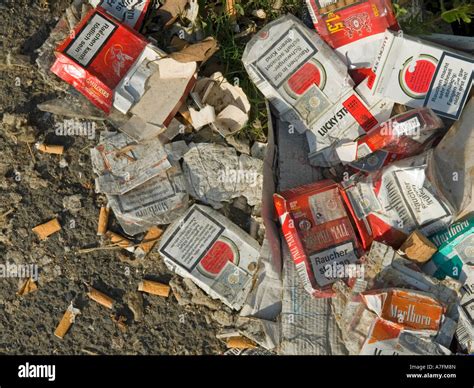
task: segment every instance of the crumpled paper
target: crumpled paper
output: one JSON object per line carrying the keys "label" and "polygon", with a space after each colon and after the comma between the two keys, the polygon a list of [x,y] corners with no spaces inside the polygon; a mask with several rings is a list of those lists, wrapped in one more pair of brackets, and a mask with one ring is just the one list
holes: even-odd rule
{"label": "crumpled paper", "polygon": [[194,128],[199,131],[204,125],[213,124],[222,136],[232,135],[244,127],[247,123],[249,117],[250,107],[249,101],[245,93],[239,86],[230,84],[220,72],[216,72],[210,78],[199,78],[194,89],[194,94],[199,97],[202,107],[199,111],[193,108],[189,108]]}
{"label": "crumpled paper", "polygon": [[238,156],[234,148],[208,143],[191,144],[190,149],[183,157],[183,168],[188,184],[190,195],[212,206],[217,209],[223,206],[222,202],[230,202],[234,197],[245,196],[249,205],[254,206],[261,202],[262,194],[263,170],[263,162],[244,154]]}

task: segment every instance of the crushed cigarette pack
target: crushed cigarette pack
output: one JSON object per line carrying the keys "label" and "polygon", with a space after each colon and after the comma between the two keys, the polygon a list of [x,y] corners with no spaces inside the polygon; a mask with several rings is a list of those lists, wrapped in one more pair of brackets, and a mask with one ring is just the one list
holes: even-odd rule
{"label": "crushed cigarette pack", "polygon": [[451,353],[448,349],[430,339],[419,336],[408,331],[404,331],[402,326],[398,324],[377,317],[371,328],[369,335],[360,352],[361,355],[424,355],[428,354],[433,355],[450,355]]}
{"label": "crushed cigarette pack", "polygon": [[422,152],[430,146],[440,133],[439,129],[443,128],[443,123],[431,109],[427,108],[418,108],[395,116],[373,128],[354,142],[350,142],[339,145],[336,149],[340,160],[344,163],[348,163],[355,171],[373,172],[397,160],[413,156]]}
{"label": "crushed cigarette pack", "polygon": [[385,29],[398,30],[398,25],[391,4],[391,0],[368,0],[364,1],[354,0],[305,0],[315,27],[321,37],[339,54],[340,58],[350,66],[358,68],[364,68],[371,67],[375,58],[379,46],[383,38]]}
{"label": "crushed cigarette pack", "polygon": [[[115,108],[124,115],[130,111],[155,125],[168,125],[176,113],[195,81],[196,62],[180,63],[171,58],[166,58],[166,53],[153,45],[131,28],[114,18],[102,8],[99,7],[90,11],[74,29],[74,33],[57,46],[56,59],[50,70],[82,93],[96,106],[108,114]],[[155,103],[152,109],[150,106],[150,99]],[[157,104],[161,108],[156,110]]]}
{"label": "crushed cigarette pack", "polygon": [[282,120],[293,123],[296,130],[303,132],[308,129],[313,132],[317,139],[315,152],[321,152],[340,139],[347,138],[353,140],[377,124],[377,121],[364,101],[353,88],[354,84],[348,73],[345,65],[321,38],[302,24],[299,20],[290,14],[270,23],[257,33],[247,45],[242,59],[250,77],[279,113]]}
{"label": "crushed cigarette pack", "polygon": [[361,252],[358,240],[340,194],[340,186],[331,180],[324,180],[315,183],[288,190],[278,194],[274,194],[274,204],[281,224],[283,235],[288,245],[298,273],[306,291],[316,297],[329,297],[333,295],[330,285],[336,281],[338,277],[327,275],[333,272],[333,266],[355,264]]}
{"label": "crushed cigarette pack", "polygon": [[440,303],[430,296],[417,292],[400,289],[390,289],[382,292],[378,291],[370,291],[362,294],[362,298],[367,307],[377,314],[380,317],[386,320],[397,323],[409,330],[437,333],[444,317],[445,308]]}
{"label": "crushed cigarette pack", "polygon": [[438,247],[438,251],[432,256],[431,260],[423,266],[423,270],[427,273],[439,279],[444,279],[447,275],[464,283],[471,273],[474,273],[474,214],[466,219],[455,223],[445,230],[439,232],[429,237]]}
{"label": "crushed cigarette pack", "polygon": [[174,272],[181,276],[189,278],[212,297],[221,300],[230,307],[237,310],[241,309],[251,288],[254,275],[258,267],[260,245],[256,241],[221,214],[209,207],[200,205],[193,205],[184,215],[167,228],[160,241],[159,251],[168,267]]}
{"label": "crushed cigarette pack", "polygon": [[436,44],[411,37],[405,34],[401,35],[387,30],[384,37],[372,69],[373,73],[370,84],[373,93],[388,96],[396,102],[415,108],[425,106],[430,107],[438,115],[457,120],[460,116],[471,89],[474,71],[474,57],[468,54],[443,47]]}
{"label": "crushed cigarette pack", "polygon": [[386,242],[397,248],[403,243],[411,232],[418,229],[425,235],[436,232],[447,227],[454,217],[454,210],[451,204],[444,199],[435,185],[431,183],[429,169],[432,158],[432,154],[430,149],[428,152],[392,163],[381,170],[359,178],[354,181],[343,182],[346,188],[342,192],[361,237],[364,248],[368,248],[373,240]]}

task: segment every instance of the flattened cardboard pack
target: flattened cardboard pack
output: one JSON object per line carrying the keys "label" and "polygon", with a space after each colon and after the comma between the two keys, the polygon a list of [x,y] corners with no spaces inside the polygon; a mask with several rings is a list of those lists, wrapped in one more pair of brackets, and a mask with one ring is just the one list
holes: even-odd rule
{"label": "flattened cardboard pack", "polygon": [[282,120],[293,123],[298,131],[311,130],[317,139],[315,151],[321,151],[330,146],[336,141],[343,138],[354,139],[378,123],[365,102],[353,89],[354,84],[347,72],[346,66],[318,35],[304,26],[297,18],[287,15],[269,24],[256,34],[247,45],[242,59],[250,77],[279,113]]}
{"label": "flattened cardboard pack", "polygon": [[220,299],[228,306],[237,310],[241,309],[252,286],[252,279],[258,267],[260,246],[256,241],[221,214],[209,207],[198,205],[194,205],[179,219],[170,225],[162,237],[160,243],[159,251],[168,267],[182,277],[188,277],[212,297]]}
{"label": "flattened cardboard pack", "polygon": [[460,116],[469,95],[473,81],[474,63],[474,57],[470,55],[405,35],[399,35],[387,30],[372,70],[374,74],[370,84],[373,93],[389,97],[394,101],[414,108],[424,106],[432,108],[435,113],[445,117],[457,120]]}
{"label": "flattened cardboard pack", "polygon": [[336,281],[337,277],[329,277],[328,267],[331,271],[334,265],[341,264],[345,265],[353,264],[357,261],[359,253],[359,244],[355,233],[339,192],[339,186],[329,179],[315,183],[289,190],[279,194],[274,194],[274,201],[277,213],[279,217],[284,237],[288,245],[298,273],[306,290],[315,297],[329,297],[333,295],[330,285]]}
{"label": "flattened cardboard pack", "polygon": [[398,25],[389,0],[347,0],[343,1],[333,0],[305,0],[315,27],[321,37],[338,53],[342,60],[355,67],[371,67],[386,29],[398,30]]}

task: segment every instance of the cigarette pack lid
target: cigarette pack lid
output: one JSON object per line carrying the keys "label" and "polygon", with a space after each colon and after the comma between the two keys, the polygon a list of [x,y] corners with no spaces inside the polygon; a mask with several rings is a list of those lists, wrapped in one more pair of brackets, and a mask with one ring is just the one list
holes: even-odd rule
{"label": "cigarette pack lid", "polygon": [[92,103],[109,114],[113,102],[115,88],[140,56],[147,44],[146,39],[131,29],[110,16],[99,8],[90,11],[76,27],[69,37],[56,48],[56,60],[52,67],[51,71],[83,93]]}

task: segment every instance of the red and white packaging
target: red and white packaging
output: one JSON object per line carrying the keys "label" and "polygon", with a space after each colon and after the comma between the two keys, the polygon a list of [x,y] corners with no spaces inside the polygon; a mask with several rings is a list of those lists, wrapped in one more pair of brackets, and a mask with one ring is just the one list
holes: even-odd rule
{"label": "red and white packaging", "polygon": [[152,0],[89,0],[90,4],[95,7],[100,7],[122,23],[138,31],[142,26],[147,12],[151,6]]}
{"label": "red and white packaging", "polygon": [[452,206],[444,197],[439,190],[432,182],[432,149],[422,154],[395,162],[376,172],[363,176],[357,176],[354,180],[343,183],[346,189],[341,192],[348,206],[360,235],[364,249],[368,249],[373,240],[386,243],[396,248],[398,248],[413,230],[419,229],[423,234],[428,235],[448,227],[453,218],[454,210]]}
{"label": "red and white packaging", "polygon": [[364,1],[352,0],[305,0],[315,27],[319,34],[337,53],[344,62],[351,68],[371,68],[386,29],[399,30],[390,0],[368,0]]}
{"label": "red and white packaging", "polygon": [[330,297],[334,294],[330,285],[339,279],[326,276],[331,266],[340,264],[344,265],[355,264],[361,253],[359,243],[340,194],[340,185],[330,180],[324,180],[318,182],[288,190],[273,196],[275,207],[280,220],[283,234],[288,246],[300,278],[306,290],[315,298]]}
{"label": "red and white packaging", "polygon": [[83,94],[96,106],[108,114],[113,106],[115,89],[145,49],[148,43],[144,38],[128,27],[121,24],[99,8],[90,11],[76,27],[73,34],[58,46],[56,53],[56,60],[50,70]]}
{"label": "red and white packaging", "polygon": [[359,93],[353,89],[354,84],[344,63],[334,52],[315,32],[310,30],[298,19],[291,15],[286,15],[268,24],[253,37],[246,46],[242,59],[249,76],[262,93],[267,97],[278,112],[281,119],[292,124],[296,130],[302,133],[308,130],[313,133],[314,155],[325,151],[341,139],[354,140],[378,123],[371,110]]}
{"label": "red and white packaging", "polygon": [[387,96],[395,102],[406,105],[413,108],[425,106],[430,107],[438,115],[456,120],[459,118],[470,93],[474,75],[474,56],[404,34],[400,34],[387,30],[384,36],[372,68],[373,74],[369,86],[374,95]]}
{"label": "red and white packaging", "polygon": [[440,129],[443,128],[443,121],[429,108],[419,108],[394,116],[389,120],[373,128],[354,142],[350,142],[342,144],[335,149],[342,163],[347,164],[356,171],[374,172],[395,161],[419,154],[430,147],[435,139],[440,135]]}

